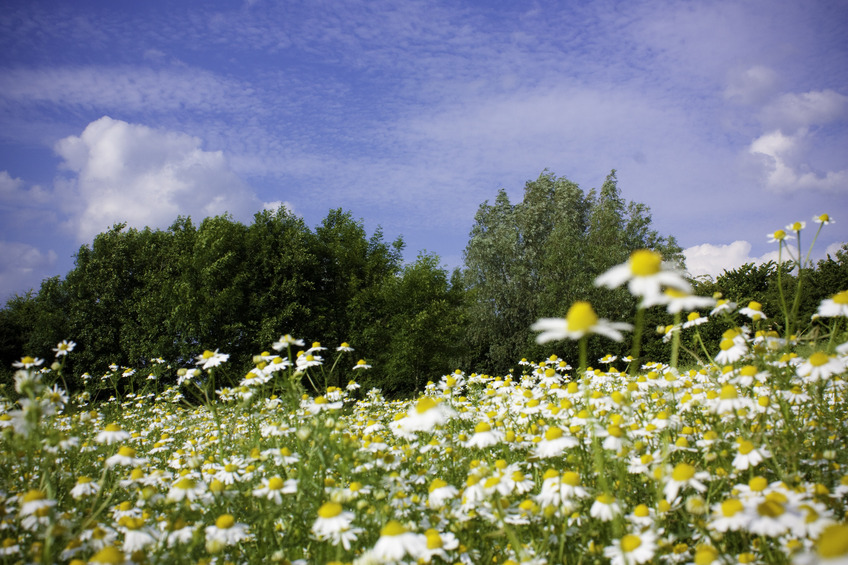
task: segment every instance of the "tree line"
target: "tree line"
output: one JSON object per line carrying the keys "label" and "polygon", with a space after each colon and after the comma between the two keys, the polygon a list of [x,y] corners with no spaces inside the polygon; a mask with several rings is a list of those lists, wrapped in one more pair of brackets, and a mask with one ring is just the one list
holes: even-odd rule
{"label": "tree line", "polygon": [[[343,341],[355,348],[343,368],[363,357],[372,369],[355,375],[363,387],[378,386],[388,394],[408,394],[458,367],[501,374],[515,367],[520,358],[540,360],[553,353],[568,360],[576,359],[576,345],[568,343],[537,345],[529,326],[540,317],[563,316],[575,300],[590,300],[600,317],[631,322],[637,304],[625,289],[598,289],[593,280],[640,248],[654,249],[682,269],[682,250],[673,238],[654,231],[648,206],[623,199],[614,170],[600,188],[584,192],[577,184],[547,171],[525,185],[522,201],[512,204],[504,188],[478,208],[464,253],[464,266],[448,273],[436,255],[421,252],[413,262],[404,263],[402,237],[387,243],[380,228],[369,235],[352,213],[334,208],[314,230],[285,208],[259,211],[248,226],[225,215],[207,218],[197,224],[181,216],[167,230],[129,228],[119,223],[80,247],[68,275],[44,280],[38,291],[12,296],[0,313],[0,380],[11,387],[12,364],[24,354],[52,360],[52,348],[64,338],[78,343],[65,371],[72,388],[82,387],[85,372],[97,378],[112,366],[151,370],[163,359],[173,368],[190,366],[202,351],[218,349],[231,355],[222,376],[235,383],[252,365],[252,358],[284,334],[322,343],[329,358]],[[758,295],[761,289],[751,287],[747,271],[700,283],[700,291]],[[589,359],[608,353],[626,355],[631,344],[592,339]],[[831,283],[814,285],[823,293],[838,285],[847,260],[844,254],[826,268]],[[646,358],[662,359],[668,348],[659,335],[647,334],[643,348]],[[647,327],[668,323],[662,311],[656,307],[647,314]],[[344,384],[342,370],[334,386]]]}

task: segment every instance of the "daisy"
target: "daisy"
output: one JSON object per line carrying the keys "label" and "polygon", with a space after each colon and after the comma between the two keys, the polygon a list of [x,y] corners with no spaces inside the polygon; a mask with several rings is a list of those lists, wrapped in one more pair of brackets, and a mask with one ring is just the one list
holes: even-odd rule
{"label": "daisy", "polygon": [[181,478],[172,485],[165,499],[170,502],[178,502],[183,500],[192,501],[197,500],[207,492],[207,486],[205,482],[191,478],[186,476]]}
{"label": "daisy", "polygon": [[734,458],[732,463],[735,469],[742,471],[756,466],[766,458],[771,456],[770,452],[764,448],[757,448],[748,440],[739,441],[737,454]]}
{"label": "daisy", "polygon": [[740,309],[739,313],[749,317],[752,321],[756,321],[768,319],[766,315],[762,311],[762,307],[761,303],[754,301],[750,301],[747,307]]}
{"label": "daisy", "polygon": [[66,340],[64,340],[58,344],[56,348],[53,348],[56,357],[66,356],[70,352],[75,348],[76,344],[75,342]]}
{"label": "daisy", "polygon": [[715,308],[710,312],[709,316],[714,316],[721,313],[730,313],[736,308],[737,304],[726,299],[718,299]]}
{"label": "daisy", "polygon": [[830,298],[822,301],[818,308],[818,315],[822,317],[834,317],[839,316],[848,317],[848,290],[843,290]]}
{"label": "daisy", "polygon": [[704,471],[700,472],[696,471],[695,467],[686,463],[679,463],[674,468],[669,479],[664,488],[665,500],[670,503],[676,498],[681,489],[690,487],[699,492],[705,492],[707,487],[702,481],[710,478],[709,473]]}
{"label": "daisy", "polygon": [[684,292],[691,293],[692,289],[679,272],[672,270],[663,269],[661,255],[654,251],[642,249],[633,252],[627,262],[614,267],[597,277],[595,281],[595,286],[603,286],[609,288],[616,288],[627,282],[629,291],[632,295],[641,297],[645,300],[656,300],[658,296],[661,296],[663,287],[673,288]]}
{"label": "daisy", "polygon": [[351,352],[355,350],[346,342],[342,342],[336,349],[336,351],[341,352]]}
{"label": "daisy", "polygon": [[747,353],[747,347],[745,344],[733,339],[725,338],[720,343],[720,352],[716,355],[715,360],[718,364],[725,365],[732,364],[743,358]]}
{"label": "daisy", "polygon": [[318,396],[312,401],[306,403],[306,409],[312,414],[317,414],[324,411],[331,410],[337,410],[343,407],[343,401],[333,402],[329,402],[325,396]]}
{"label": "daisy", "polygon": [[621,509],[614,497],[605,493],[597,497],[590,509],[590,516],[605,522],[613,520],[615,516],[621,514]]}
{"label": "daisy", "polygon": [[806,361],[799,365],[796,371],[799,376],[806,378],[813,382],[821,381],[830,379],[833,375],[841,373],[844,369],[843,365],[840,359],[836,357],[832,357],[823,352],[819,351],[812,354]]}
{"label": "daisy", "polygon": [[690,311],[704,307],[710,307],[714,306],[716,301],[713,298],[693,295],[685,291],[674,288],[666,288],[662,293],[655,296],[645,298],[642,304],[643,309],[656,305],[666,305],[666,309],[668,313],[674,314],[686,311]]}
{"label": "daisy", "polygon": [[18,368],[28,369],[33,368],[39,366],[43,364],[44,360],[40,358],[28,356],[24,356],[21,360],[13,363],[13,367]]}
{"label": "daisy", "polygon": [[502,441],[504,434],[498,430],[492,430],[491,425],[487,422],[480,422],[475,427],[475,433],[465,444],[466,447],[470,447],[485,448],[496,444]]}
{"label": "daisy", "polygon": [[426,563],[431,562],[434,557],[439,557],[442,562],[451,562],[446,551],[451,551],[459,547],[459,541],[453,533],[449,532],[440,532],[433,528],[429,528],[424,534],[426,538],[426,552],[421,556],[420,560]]}
{"label": "daisy", "polygon": [[736,498],[729,498],[713,506],[712,513],[713,518],[708,524],[709,529],[724,533],[728,531],[738,531],[746,528],[749,521],[748,515],[745,511],[745,506],[742,501]]}
{"label": "daisy", "polygon": [[221,551],[227,546],[233,545],[250,537],[246,524],[236,522],[233,516],[229,514],[222,514],[216,520],[215,525],[205,527],[206,541],[206,549],[211,553],[216,553]]}
{"label": "daisy", "polygon": [[458,490],[447,482],[440,478],[436,478],[431,483],[428,488],[429,495],[427,503],[428,507],[435,510],[443,507],[447,501],[457,496]]}
{"label": "daisy", "polygon": [[405,417],[398,421],[397,425],[400,431],[409,433],[416,432],[430,432],[438,425],[444,424],[447,421],[455,414],[451,408],[443,403],[439,402],[428,396],[424,396],[418,400],[414,407],[410,408],[407,412]]}
{"label": "daisy", "polygon": [[355,370],[361,370],[370,369],[371,365],[366,364],[365,360],[364,359],[360,359],[353,368]]}
{"label": "daisy", "polygon": [[427,536],[410,532],[395,520],[391,520],[380,530],[380,537],[375,546],[368,553],[380,563],[395,563],[400,561],[408,555],[413,560],[419,559],[427,553]]}
{"label": "daisy", "polygon": [[138,517],[124,516],[118,521],[119,529],[124,535],[124,542],[122,548],[124,551],[131,554],[157,542],[153,534],[155,530],[145,527],[145,523],[143,517]]}
{"label": "daisy", "polygon": [[813,217],[813,221],[818,224],[827,225],[831,224],[836,222],[827,214],[821,214]]}
{"label": "daisy", "polygon": [[280,351],[294,345],[299,347],[303,347],[305,345],[302,339],[294,339],[291,335],[287,334],[282,336],[281,336],[279,340],[272,345],[273,349]]}
{"label": "daisy", "polygon": [[356,540],[358,535],[362,530],[359,528],[350,528],[355,516],[352,512],[344,511],[341,505],[335,502],[325,502],[318,510],[318,517],[313,524],[312,529],[313,534],[320,540],[329,541],[334,545],[342,545],[345,550],[350,550],[351,542]]}
{"label": "daisy", "polygon": [[308,368],[322,365],[323,359],[320,355],[314,355],[310,353],[303,353],[298,355],[296,359],[296,365],[298,370],[302,371]]}
{"label": "daisy", "polygon": [[638,533],[630,533],[625,535],[620,539],[614,540],[612,545],[604,548],[604,556],[610,559],[611,565],[629,565],[646,563],[652,559],[657,550],[656,535],[649,530]]}
{"label": "daisy", "polygon": [[546,430],[543,440],[536,444],[535,456],[541,459],[556,457],[560,455],[567,449],[575,447],[579,444],[578,440],[572,436],[564,436],[563,430],[556,426],[552,426]]}
{"label": "daisy", "polygon": [[789,231],[792,231],[799,232],[805,228],[806,226],[806,222],[802,221],[798,221],[791,224],[787,225],[785,229]]}
{"label": "daisy", "polygon": [[99,484],[92,481],[89,477],[81,476],[77,479],[76,484],[70,491],[71,496],[76,500],[80,500],[83,497],[95,494],[99,491]]}
{"label": "daisy", "polygon": [[272,501],[278,505],[282,503],[282,494],[297,494],[298,482],[296,479],[289,479],[285,481],[279,476],[270,477],[260,488],[253,490],[253,495],[260,498],[264,498]]}
{"label": "daisy", "polygon": [[687,321],[683,323],[683,329],[687,329],[696,326],[701,325],[709,321],[707,317],[701,316],[699,312],[695,311],[690,313],[687,317]]}
{"label": "daisy", "polygon": [[108,458],[106,462],[107,467],[112,467],[118,465],[133,467],[141,466],[147,463],[147,459],[135,457],[137,453],[135,449],[127,446],[121,446],[116,454]]}
{"label": "daisy", "polygon": [[602,335],[616,341],[622,341],[623,337],[620,332],[632,329],[631,325],[626,323],[612,322],[598,318],[590,303],[582,301],[577,301],[569,309],[565,319],[559,318],[542,318],[532,325],[531,330],[541,332],[535,340],[540,344],[552,341],[566,339],[578,340],[591,333]]}
{"label": "daisy", "polygon": [[196,356],[196,364],[201,366],[202,369],[206,370],[220,365],[228,360],[230,354],[219,353],[218,348],[214,351],[206,350],[200,355]]}
{"label": "daisy", "polygon": [[123,441],[132,437],[129,433],[121,429],[119,425],[112,423],[106,426],[102,431],[97,434],[95,441],[109,445]]}

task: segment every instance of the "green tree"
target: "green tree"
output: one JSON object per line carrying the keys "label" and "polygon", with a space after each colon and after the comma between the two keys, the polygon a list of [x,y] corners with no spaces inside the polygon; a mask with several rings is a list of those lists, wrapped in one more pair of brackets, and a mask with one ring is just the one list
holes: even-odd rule
{"label": "green tree", "polygon": [[[503,188],[492,205],[485,201],[478,210],[465,253],[470,347],[483,367],[491,371],[504,371],[522,357],[538,357],[552,348],[536,346],[529,327],[539,317],[563,316],[576,300],[590,300],[600,316],[615,320],[632,320],[637,302],[624,289],[610,290],[595,288],[594,279],[612,266],[626,261],[632,251],[641,248],[656,249],[668,260],[682,263],[682,251],[673,238],[664,238],[651,228],[651,216],[646,205],[626,201],[621,195],[614,170],[606,179],[600,191],[593,190],[586,194],[574,183],[544,170],[537,180],[526,182],[523,201],[512,206]],[[589,346],[593,356],[602,352],[626,352],[628,346],[592,339]],[[554,346],[562,356],[573,356],[577,345],[564,343]]]}
{"label": "green tree", "polygon": [[388,281],[384,288],[386,309],[390,311],[387,324],[389,330],[386,345],[376,357],[385,367],[381,384],[385,393],[406,394],[423,388],[425,384],[452,370],[462,354],[462,334],[464,327],[462,312],[462,290],[460,277],[454,276],[449,280],[447,273],[439,264],[438,256],[420,252],[415,262],[405,267],[400,275]]}

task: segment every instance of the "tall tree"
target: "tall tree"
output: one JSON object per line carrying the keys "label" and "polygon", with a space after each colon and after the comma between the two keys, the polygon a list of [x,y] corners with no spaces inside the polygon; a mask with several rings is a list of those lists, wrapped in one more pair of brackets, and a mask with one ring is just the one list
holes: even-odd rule
{"label": "tall tree", "polygon": [[[594,288],[593,280],[608,268],[625,261],[633,250],[643,248],[657,249],[668,259],[682,261],[681,249],[672,238],[662,238],[651,227],[651,218],[647,206],[627,202],[622,196],[613,170],[599,191],[593,190],[587,195],[574,183],[545,170],[537,180],[526,182],[523,201],[512,206],[504,190],[500,190],[493,206],[483,202],[478,211],[465,252],[470,346],[489,370],[505,370],[523,356],[539,356],[543,350],[534,344],[529,327],[540,316],[563,316],[575,300],[591,300],[600,315],[613,319],[632,319],[636,301],[623,290],[612,291]],[[569,344],[560,344],[561,351],[570,353]]]}

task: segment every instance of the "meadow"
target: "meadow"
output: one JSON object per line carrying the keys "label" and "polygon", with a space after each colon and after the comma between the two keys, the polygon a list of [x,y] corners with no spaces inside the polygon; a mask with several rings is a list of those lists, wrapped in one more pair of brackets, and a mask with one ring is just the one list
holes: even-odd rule
{"label": "meadow", "polygon": [[[663,331],[672,345],[671,359],[636,362],[644,323],[638,313],[633,324],[599,319],[589,302],[574,302],[565,318],[541,319],[534,326],[540,343],[575,340],[581,344],[579,359],[522,359],[509,374],[491,375],[459,370],[435,377],[414,398],[387,400],[379,389],[363,390],[355,378],[370,367],[349,344],[308,344],[287,334],[254,356],[254,366],[236,387],[216,387],[215,372],[230,360],[225,351],[204,351],[190,367],[176,368],[163,361],[147,374],[119,366],[102,375],[85,375],[91,387],[70,397],[63,383],[63,365],[76,346],[69,340],[57,345],[53,362],[26,356],[16,363],[15,390],[0,406],[0,536],[3,563],[462,563],[467,564],[848,563],[848,401],[847,290],[821,302],[817,314],[829,331],[805,334],[806,321],[792,319],[794,296],[785,297],[785,328],[772,328],[756,302],[735,304],[721,297],[692,297],[690,284],[651,251],[641,250],[594,281],[599,287],[627,287],[644,308],[663,306],[671,322]],[[734,321],[717,351],[680,352],[680,335],[693,335],[717,319]],[[632,331],[632,355],[587,360],[585,343],[591,333],[618,341]],[[772,234],[783,252],[805,226],[798,223]],[[329,386],[342,373],[353,377],[344,388]],[[158,384],[169,371],[178,381],[172,387]]]}

